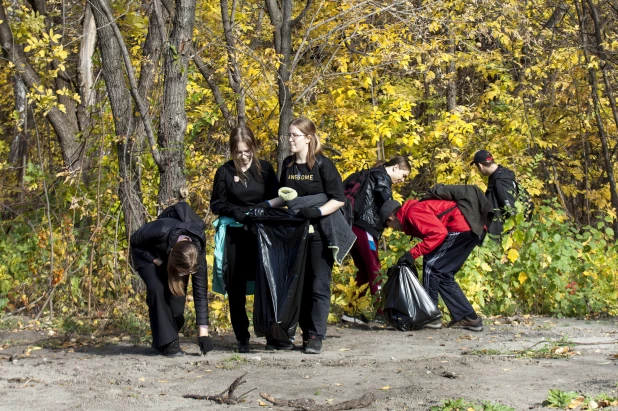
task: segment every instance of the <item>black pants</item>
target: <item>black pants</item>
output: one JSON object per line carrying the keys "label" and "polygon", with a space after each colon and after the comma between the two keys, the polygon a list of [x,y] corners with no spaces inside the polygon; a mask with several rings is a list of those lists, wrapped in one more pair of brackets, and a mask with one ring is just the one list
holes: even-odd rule
{"label": "black pants", "polygon": [[423,284],[429,295],[437,306],[438,300],[438,294],[440,294],[450,313],[453,320],[457,321],[476,313],[455,279],[455,274],[459,271],[474,248],[481,243],[481,239],[471,231],[458,233],[449,233],[443,243],[434,251],[423,257]]}
{"label": "black pants", "polygon": [[166,265],[157,266],[153,264],[148,264],[138,269],[138,273],[147,286],[147,297],[146,299],[149,310],[149,316],[152,335],[153,340],[152,344],[153,348],[160,348],[178,339],[178,333],[184,324],[184,311],[186,296],[179,297],[173,296],[168,286],[168,282]]}
{"label": "black pants", "polygon": [[334,264],[334,259],[332,250],[327,247],[326,241],[323,241],[322,236],[317,230],[309,236],[308,245],[303,292],[300,313],[299,322],[305,341],[313,336],[321,340],[325,339],[326,333],[326,328],[330,307],[332,269]]}
{"label": "black pants", "polygon": [[244,227],[228,227],[226,234],[226,290],[228,294],[231,321],[236,338],[240,341],[244,341],[250,338],[249,327],[249,321],[246,311],[246,291],[247,281],[254,281],[256,277],[256,273],[258,266],[258,244],[256,236],[250,231],[245,230]]}

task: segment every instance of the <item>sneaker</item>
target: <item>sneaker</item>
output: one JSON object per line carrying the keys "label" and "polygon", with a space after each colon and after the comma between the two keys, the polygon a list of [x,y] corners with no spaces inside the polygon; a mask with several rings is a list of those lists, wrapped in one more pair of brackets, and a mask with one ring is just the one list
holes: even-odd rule
{"label": "sneaker", "polygon": [[424,325],[423,328],[432,329],[441,329],[443,325],[441,319],[438,319]]}
{"label": "sneaker", "polygon": [[294,349],[294,345],[290,342],[282,342],[277,340],[271,339],[267,339],[266,350],[272,351],[273,350],[292,350]]}
{"label": "sneaker", "polygon": [[238,340],[237,347],[237,352],[240,353],[249,353],[250,351],[250,346],[249,339],[244,339],[242,340]]}
{"label": "sneaker", "polygon": [[458,321],[451,321],[448,326],[450,328],[464,329],[469,330],[475,332],[479,332],[483,331],[483,323],[480,317],[474,320],[473,320],[465,316],[462,320]]}
{"label": "sneaker", "polygon": [[322,350],[322,341],[314,336],[312,336],[307,340],[303,342],[303,352],[306,354],[321,354]]}
{"label": "sneaker", "polygon": [[160,350],[162,354],[168,357],[177,357],[184,356],[185,354],[183,350],[181,348],[178,340],[175,340],[161,348]]}

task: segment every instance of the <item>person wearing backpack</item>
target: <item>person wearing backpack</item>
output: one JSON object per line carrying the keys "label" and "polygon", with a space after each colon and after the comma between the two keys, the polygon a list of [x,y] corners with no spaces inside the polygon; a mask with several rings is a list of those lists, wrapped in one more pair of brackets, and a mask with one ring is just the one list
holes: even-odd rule
{"label": "person wearing backpack", "polygon": [[[379,213],[382,206],[385,202],[392,199],[392,184],[402,183],[410,174],[411,166],[406,157],[396,156],[387,162],[379,162],[370,169],[360,171],[349,176],[344,182],[344,193],[347,201],[353,204],[352,209],[353,224],[352,229],[357,238],[350,252],[357,270],[356,279],[357,285],[369,284],[371,295],[376,295],[380,288],[380,284],[377,280],[381,266],[378,253],[378,242],[385,228],[380,221]],[[382,311],[378,310],[379,316]]]}
{"label": "person wearing backpack", "polygon": [[494,218],[488,229],[491,238],[499,241],[503,232],[503,226],[506,219],[516,213],[515,204],[519,191],[514,172],[507,168],[495,163],[492,154],[486,150],[480,150],[475,153],[473,160],[469,165],[475,165],[478,171],[484,176],[488,177],[488,183],[485,195],[492,205],[494,212]]}
{"label": "person wearing backpack", "polygon": [[255,234],[244,226],[251,219],[246,214],[251,208],[267,199],[277,195],[278,181],[272,165],[268,162],[257,157],[257,143],[252,131],[247,126],[240,126],[231,130],[229,141],[229,148],[233,158],[217,169],[214,180],[210,206],[213,213],[220,216],[219,223],[226,222],[224,246],[225,262],[225,290],[228,294],[231,322],[237,341],[237,352],[247,354],[250,350],[249,320],[246,311],[246,297],[247,281],[255,281],[258,262],[258,241]]}
{"label": "person wearing backpack", "polygon": [[[298,204],[308,202],[309,198],[318,196],[326,200],[319,206],[301,206],[295,215],[311,220],[313,231],[309,236],[299,321],[303,336],[303,352],[307,354],[320,354],[322,350],[322,341],[326,336],[327,320],[330,308],[332,269],[336,258],[339,263],[351,247],[345,248],[334,247],[332,235],[343,233],[354,242],[354,236],[339,209],[346,203],[341,177],[333,161],[321,154],[321,147],[315,124],[307,118],[299,117],[290,123],[288,133],[291,155],[283,161],[280,180],[280,195],[284,187],[295,190],[297,197],[292,200]],[[277,197],[258,206],[283,207],[286,203],[282,197]],[[292,343],[282,343],[271,341],[273,349],[294,349]],[[322,221],[332,221],[336,223],[335,232],[329,232]],[[335,248],[344,252],[338,252],[338,256],[333,255]],[[287,202],[289,210],[291,201]]]}
{"label": "person wearing backpack", "polygon": [[[447,327],[465,329],[476,332],[483,331],[483,321],[477,314],[455,279],[455,275],[459,271],[474,248],[482,242],[489,211],[489,206],[486,199],[480,199],[477,206],[474,201],[468,202],[466,212],[468,219],[464,216],[456,201],[437,199],[422,200],[409,200],[402,205],[394,200],[386,201],[379,213],[384,225],[421,240],[411,250],[404,253],[399,260],[399,264],[413,265],[416,258],[423,256],[423,285],[433,302],[437,305],[439,293],[449,311],[452,319]],[[442,328],[441,319],[425,325],[425,328],[437,329]],[[476,213],[474,220],[469,218]],[[483,196],[479,189],[478,195]],[[481,200],[486,203],[483,207]]]}

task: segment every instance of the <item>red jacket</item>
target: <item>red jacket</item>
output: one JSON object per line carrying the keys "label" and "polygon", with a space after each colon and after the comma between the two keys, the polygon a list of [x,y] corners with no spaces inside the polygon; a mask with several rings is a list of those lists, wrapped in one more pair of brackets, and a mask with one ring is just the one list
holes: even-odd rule
{"label": "red jacket", "polygon": [[429,254],[441,245],[449,232],[463,232],[470,231],[471,228],[458,208],[455,208],[438,219],[437,215],[456,206],[455,201],[437,200],[427,200],[423,201],[413,200],[407,200],[402,206],[396,215],[403,227],[404,233],[413,237],[420,238],[422,241],[413,247],[410,251],[414,259],[420,256]]}

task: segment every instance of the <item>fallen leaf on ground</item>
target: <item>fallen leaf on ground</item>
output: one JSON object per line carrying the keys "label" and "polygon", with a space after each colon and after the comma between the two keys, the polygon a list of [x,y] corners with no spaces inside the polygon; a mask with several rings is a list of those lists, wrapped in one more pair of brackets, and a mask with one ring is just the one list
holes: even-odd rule
{"label": "fallen leaf on ground", "polygon": [[573,409],[578,407],[582,405],[584,403],[585,399],[586,398],[582,396],[578,396],[578,397],[572,400],[568,406],[569,409]]}
{"label": "fallen leaf on ground", "polygon": [[259,406],[267,406],[268,404],[262,401],[257,402],[259,403]]}
{"label": "fallen leaf on ground", "polygon": [[350,349],[348,348],[342,348],[338,351],[350,351]]}
{"label": "fallen leaf on ground", "polygon": [[384,386],[378,389],[385,391],[390,389],[392,387],[388,386]]}

